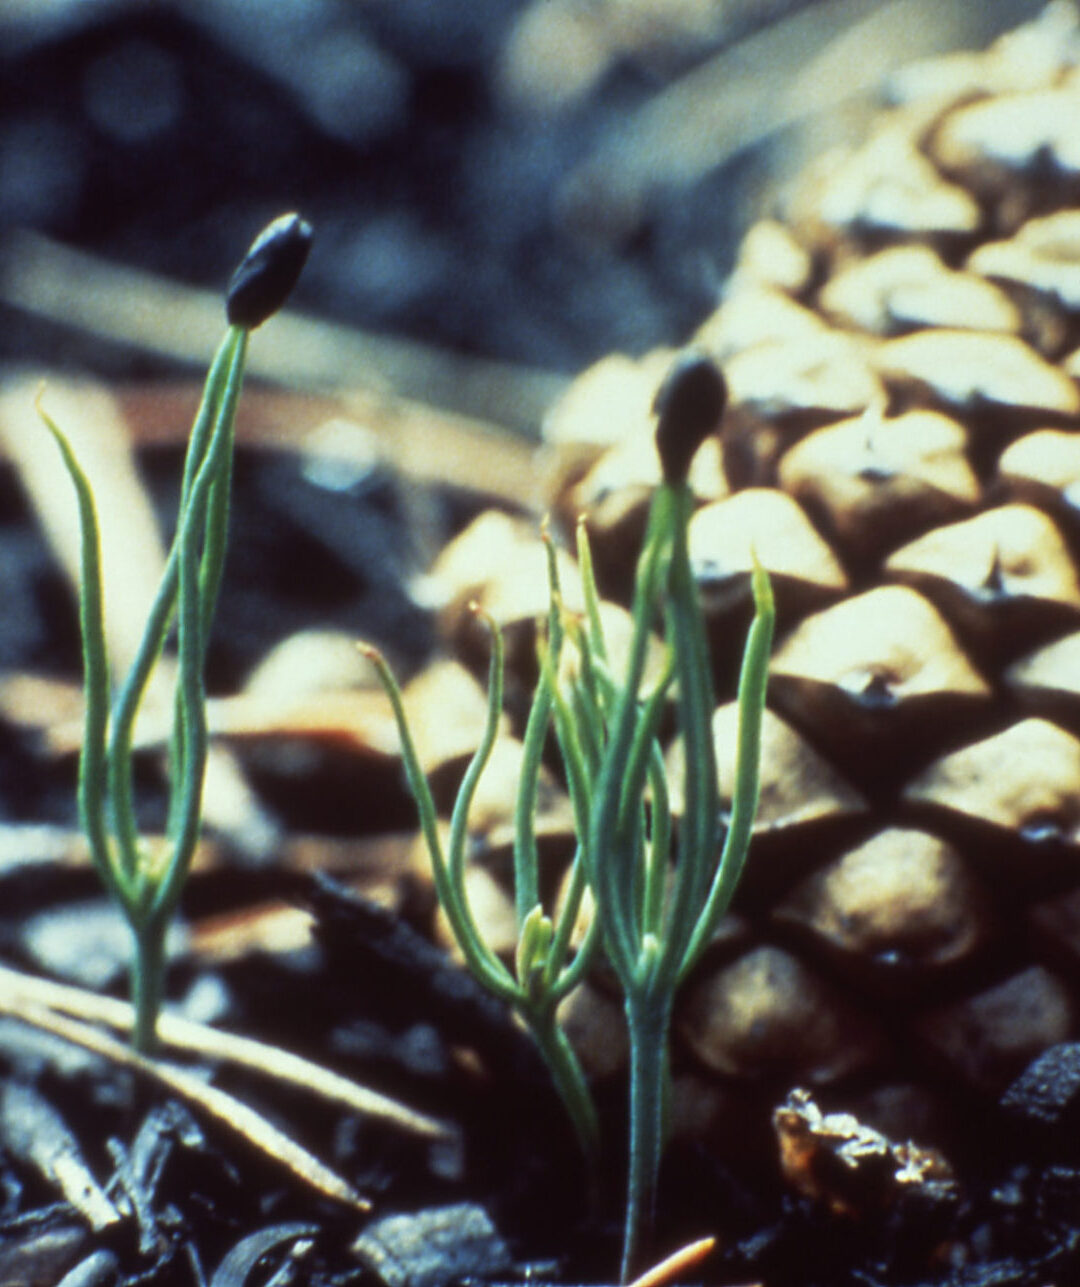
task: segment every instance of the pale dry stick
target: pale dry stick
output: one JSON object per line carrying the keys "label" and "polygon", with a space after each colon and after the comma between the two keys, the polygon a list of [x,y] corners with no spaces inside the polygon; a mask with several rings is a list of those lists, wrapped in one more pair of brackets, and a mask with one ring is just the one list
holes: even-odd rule
{"label": "pale dry stick", "polygon": [[[55,1107],[31,1085],[13,1076],[0,1085],[0,1135],[5,1153],[29,1164],[59,1192],[96,1234],[119,1224],[122,1216],[82,1158],[77,1140]],[[3,1281],[12,1282],[10,1268]]]}
{"label": "pale dry stick", "polygon": [[[293,1139],[237,1098],[203,1081],[196,1075],[172,1065],[143,1056],[93,1027],[61,1015],[45,1007],[26,1004],[15,1017],[33,1026],[107,1059],[116,1065],[131,1069],[155,1081],[174,1094],[198,1106],[219,1124],[234,1131],[260,1152],[282,1165],[297,1179],[327,1197],[358,1210],[370,1210],[370,1203],[342,1178]],[[0,999],[0,1011],[11,1012],[5,999]]]}
{"label": "pale dry stick", "polygon": [[[411,1109],[390,1098],[279,1047],[217,1029],[164,1012],[159,1017],[158,1035],[162,1046],[188,1054],[225,1061],[249,1071],[292,1086],[357,1113],[376,1118],[399,1129],[425,1138],[444,1140],[452,1138],[453,1128],[441,1121]],[[86,1023],[101,1023],[118,1031],[130,1032],[134,1023],[132,1005],[69,985],[54,983],[0,965],[0,1010],[18,1018],[44,1010],[70,1015]]]}

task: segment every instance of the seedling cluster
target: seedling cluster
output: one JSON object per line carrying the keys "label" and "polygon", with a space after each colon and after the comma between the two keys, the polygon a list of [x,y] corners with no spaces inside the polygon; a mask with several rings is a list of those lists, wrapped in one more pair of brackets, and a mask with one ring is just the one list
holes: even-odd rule
{"label": "seedling cluster", "polygon": [[[650,1224],[663,1141],[668,1039],[675,995],[730,903],[746,857],[759,789],[760,732],[774,615],[770,583],[760,566],[751,575],[756,614],[747,639],[738,690],[739,730],[733,804],[725,826],[721,814],[711,722],[715,705],[710,657],[688,550],[687,529],[694,502],[686,477],[695,451],[719,423],[726,395],[722,376],[709,359],[690,353],[676,363],[657,395],[657,446],[664,476],[653,498],[636,574],[628,661],[615,674],[605,637],[585,526],[578,526],[577,547],[585,611],[581,618],[566,612],[552,544],[545,531],[551,603],[540,647],[540,675],[527,722],[515,813],[514,874],[518,939],[513,974],[484,941],[469,905],[464,877],[468,814],[477,783],[492,750],[502,705],[503,650],[499,631],[487,620],[492,641],[486,731],[458,790],[445,849],[436,823],[436,808],[409,731],[400,691],[384,660],[369,648],[396,712],[408,779],[418,805],[439,898],[470,971],[521,1015],[546,1061],[589,1161],[595,1165],[600,1145],[596,1111],[580,1065],[556,1019],[556,1009],[603,949],[621,985],[630,1041],[629,1172],[621,1280],[631,1275],[640,1239]],[[577,840],[566,895],[555,914],[540,903],[538,861],[533,823],[543,749],[553,730],[569,792]],[[674,846],[665,764],[656,732],[673,690],[685,756],[684,812]],[[662,623],[667,661],[659,682],[644,689],[649,638]],[[596,911],[582,943],[572,952],[572,936],[587,889]]]}
{"label": "seedling cluster", "polygon": [[[774,612],[768,577],[759,566],[751,574],[755,616],[747,639],[738,690],[739,730],[734,794],[729,817],[722,818],[711,724],[715,704],[708,647],[688,552],[687,529],[694,502],[686,479],[694,453],[719,422],[726,397],[723,377],[708,358],[690,353],[676,363],[656,397],[656,440],[663,476],[653,498],[636,574],[628,660],[616,671],[605,637],[586,530],[580,523],[576,541],[585,612],[566,611],[553,543],[545,529],[550,602],[539,645],[539,678],[525,728],[523,764],[515,802],[513,870],[518,939],[512,971],[484,940],[466,893],[465,864],[470,805],[494,746],[503,704],[503,642],[495,623],[481,613],[492,639],[486,717],[482,741],[463,776],[444,844],[433,799],[410,733],[399,687],[381,654],[366,646],[394,706],[407,776],[416,801],[440,901],[471,973],[520,1015],[547,1063],[591,1167],[600,1164],[600,1129],[588,1082],[557,1017],[557,1008],[604,952],[620,983],[630,1039],[629,1172],[622,1269],[627,1282],[650,1222],[663,1143],[669,1031],[676,991],[700,956],[734,893],[744,862],[757,803],[760,731]],[[226,549],[235,418],[250,331],[281,307],[301,273],[312,231],[298,215],[286,215],[267,226],[238,268],[227,293],[228,328],[211,366],[186,455],[176,533],[135,661],[113,701],[106,645],[98,520],[91,488],[61,429],[42,411],[76,491],[82,531],[81,602],[86,710],[78,789],[81,816],[97,871],[129,922],[133,936],[134,1046],[152,1051],[163,983],[165,937],[198,839],[207,748],[205,664]],[[164,841],[153,845],[138,835],[132,776],[133,729],[148,683],[175,626],[178,663],[169,754],[169,803]],[[542,905],[535,818],[541,762],[554,738],[573,809],[576,841],[565,897],[552,912]],[[684,813],[674,827],[658,727],[673,695],[685,754]],[[666,644],[660,680],[646,686],[646,652],[658,628]],[[588,894],[594,911],[580,943],[573,939]]]}

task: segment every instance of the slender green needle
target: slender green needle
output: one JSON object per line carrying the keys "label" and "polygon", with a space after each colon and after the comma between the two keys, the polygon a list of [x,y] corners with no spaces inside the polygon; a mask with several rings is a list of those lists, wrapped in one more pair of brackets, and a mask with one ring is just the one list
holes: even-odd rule
{"label": "slender green needle", "polygon": [[600,611],[592,554],[585,521],[583,517],[578,520],[576,531],[577,552],[592,650],[598,659],[607,660],[607,653]]}
{"label": "slender green needle", "polygon": [[662,934],[664,906],[671,846],[671,820],[666,770],[659,744],[653,740],[648,776],[651,797],[650,830],[643,901],[642,920],[644,932],[655,935]]}
{"label": "slender green needle", "polygon": [[660,722],[664,712],[673,671],[669,663],[656,687],[641,706],[634,727],[620,792],[618,816],[618,826],[620,831],[631,825],[634,814],[640,803],[644,784],[650,763],[656,750],[656,740]]}
{"label": "slender green needle", "polygon": [[225,528],[214,523],[211,512],[213,494],[227,498],[224,489],[230,476],[236,404],[242,382],[248,335],[234,328],[232,357],[221,378],[224,386],[217,402],[217,416],[207,449],[192,483],[176,537],[180,555],[178,585],[178,648],[177,733],[173,741],[181,753],[172,775],[174,803],[170,809],[170,837],[173,843],[172,854],[151,902],[155,915],[167,915],[172,909],[185,880],[198,838],[208,741],[205,707],[204,672],[208,630],[213,606],[206,598],[216,599],[225,556]]}
{"label": "slender green needle", "polygon": [[233,360],[238,339],[233,330],[229,327],[212,360],[188,441],[185,458],[180,497],[180,514],[186,510],[191,487],[203,462],[214,427],[218,419],[218,409],[227,377],[226,373]]}
{"label": "slender green needle", "polygon": [[514,825],[514,884],[516,921],[520,928],[531,909],[539,902],[538,855],[535,834],[535,818],[538,787],[545,741],[550,727],[552,703],[546,672],[541,668],[537,689],[530,709],[523,741],[522,765],[518,791],[515,800]]}
{"label": "slender green needle", "polygon": [[[593,964],[602,942],[602,927],[598,916],[594,914],[588,925],[580,945],[571,962],[564,967],[560,965],[559,972],[555,973],[550,984],[552,1002],[557,1002],[569,994],[587,975]],[[557,945],[553,947],[553,954],[557,949]]]}
{"label": "slender green needle", "polygon": [[638,698],[643,676],[648,639],[670,563],[671,490],[662,487],[654,497],[641,559],[638,568],[632,613],[633,627],[626,671],[610,721],[608,742],[597,783],[589,827],[590,877],[613,965],[625,981],[635,972],[640,942],[640,925],[635,921],[632,864],[636,846],[629,809],[622,813],[621,799],[640,799],[648,756],[641,756],[636,781],[628,771],[639,721]]}
{"label": "slender green needle", "polygon": [[559,1025],[549,1007],[543,1015],[535,1016],[526,1011],[524,1015],[534,1039],[550,1071],[557,1090],[570,1118],[588,1164],[594,1171],[598,1165],[600,1150],[600,1128],[595,1106],[583,1069],[564,1031]]}
{"label": "slender green needle", "polygon": [[199,592],[204,655],[218,599],[224,566],[230,504],[236,410],[241,390],[248,343],[248,331],[233,327],[236,332],[232,359],[226,368],[220,399],[218,421],[222,428],[221,436],[214,434],[210,450],[221,457],[214,470],[214,478],[209,495],[203,552],[199,575]]}
{"label": "slender green needle", "polygon": [[[179,524],[154,601],[151,607],[137,654],[121,687],[114,706],[108,755],[109,769],[109,793],[117,842],[125,869],[132,875],[139,865],[138,846],[131,773],[131,752],[134,724],[152,672],[164,645],[176,606],[185,517],[190,514],[192,495],[197,476],[204,470],[213,437],[221,438],[221,399],[231,371],[242,367],[246,338],[231,328],[220,346],[209,373],[186,458]],[[182,764],[189,754],[183,742],[174,735],[171,751],[175,764]],[[194,539],[194,533],[189,530],[186,539]],[[170,833],[176,826],[170,818]]]}
{"label": "slender green needle", "polygon": [[595,777],[599,770],[603,752],[603,725],[596,703],[595,686],[587,683],[583,676],[578,675],[569,687],[569,702],[582,751],[590,777]]}
{"label": "slender green needle", "polygon": [[666,616],[676,660],[679,726],[684,746],[684,809],[680,832],[679,856],[664,936],[669,949],[664,967],[674,980],[680,970],[686,948],[705,899],[715,865],[719,840],[719,801],[711,720],[715,706],[710,659],[686,544],[686,527],[692,503],[686,485],[678,485],[678,514]]}
{"label": "slender green needle", "polygon": [[700,956],[717,922],[729,905],[742,872],[757,806],[760,784],[760,742],[768,675],[768,665],[775,619],[775,607],[768,573],[755,563],[752,582],[756,613],[746,642],[738,690],[739,725],[737,739],[735,777],[731,818],[714,881],[685,953],[679,977],[685,977]]}
{"label": "slender green needle", "polygon": [[[553,987],[562,974],[587,885],[580,843],[571,865],[562,904],[555,922],[553,936],[546,965],[546,980],[549,987]],[[592,923],[597,921],[594,915]]]}
{"label": "slender green needle", "polygon": [[543,658],[545,647],[542,637],[537,637],[537,653],[540,673],[523,740],[523,763],[519,788],[515,800],[514,823],[514,891],[516,920],[519,928],[539,900],[538,855],[535,834],[535,816],[539,777],[544,748],[552,720],[552,692],[553,676],[557,671],[563,643],[561,595],[557,560],[546,517],[541,526],[541,536],[545,550],[549,591],[546,650],[553,662],[550,667],[544,665]]}
{"label": "slender green needle", "polygon": [[551,653],[545,650],[541,653],[541,665],[552,701],[554,727],[567,780],[576,831],[583,852],[587,852],[588,822],[591,808],[592,786],[576,723],[571,708],[552,671]]}
{"label": "slender green needle", "polygon": [[373,663],[391,703],[398,729],[403,762],[409,786],[417,805],[422,831],[427,847],[438,899],[446,914],[470,969],[488,989],[505,1000],[515,1002],[519,995],[516,983],[504,965],[481,943],[468,910],[451,875],[440,837],[436,807],[411,734],[400,688],[382,654],[371,645],[361,644],[360,649]]}
{"label": "slender green needle", "polygon": [[99,529],[92,491],[65,435],[42,407],[39,393],[37,410],[58,446],[66,470],[75,488],[81,529],[80,609],[85,697],[84,733],[80,758],[78,796],[80,814],[95,866],[108,888],[126,905],[132,893],[127,873],[115,863],[108,838],[104,806],[107,773],[106,740],[110,683],[104,629],[104,612]]}
{"label": "slender green needle", "polygon": [[464,884],[465,853],[467,842],[468,816],[480,777],[489,760],[496,740],[502,709],[504,651],[501,633],[491,617],[473,604],[472,611],[484,621],[492,640],[492,651],[489,669],[487,714],[481,741],[469,763],[460,786],[451,817],[447,863],[450,882],[455,892],[460,923],[454,927],[463,951],[484,961],[487,973],[511,982],[511,977],[499,959],[484,942],[471,911]]}

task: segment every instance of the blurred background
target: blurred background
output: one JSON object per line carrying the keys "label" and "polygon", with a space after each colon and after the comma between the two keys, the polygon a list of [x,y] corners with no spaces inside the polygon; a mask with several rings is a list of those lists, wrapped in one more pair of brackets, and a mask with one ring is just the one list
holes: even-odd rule
{"label": "blurred background", "polygon": [[[114,665],[122,668],[151,602],[175,508],[180,461],[206,364],[223,331],[223,286],[254,235],[274,215],[297,208],[315,225],[315,245],[288,312],[255,334],[241,411],[228,580],[209,661],[211,692],[233,692],[293,632],[329,628],[380,642],[408,670],[430,654],[438,592],[427,577],[438,550],[486,504],[535,513],[550,504],[533,448],[547,412],[574,376],[603,355],[683,344],[715,306],[743,230],[782,200],[785,185],[809,156],[864,132],[897,67],[941,51],[978,48],[1043,10],[1038,0],[149,0],[0,0],[0,584],[0,676],[46,673],[77,689],[81,657],[73,592],[80,560],[72,494],[33,408],[40,383],[99,494]],[[18,759],[7,809],[34,814],[39,763]],[[37,690],[16,712],[0,690],[0,722],[49,724],[48,705]],[[642,412],[603,404],[602,419],[618,425]],[[56,797],[71,815],[69,764]]]}
{"label": "blurred background", "polygon": [[[860,128],[894,66],[934,52],[983,44],[1043,8],[1035,0],[371,0],[0,0],[0,361],[87,369],[105,377],[159,374],[203,358],[218,329],[162,313],[189,297],[154,293],[155,281],[219,290],[256,229],[283,209],[299,208],[317,227],[317,244],[294,301],[297,309],[365,332],[420,345],[399,375],[406,393],[443,405],[456,400],[447,357],[477,358],[565,377],[614,348],[636,353],[684,338],[715,303],[738,236],[808,153]],[[526,382],[502,393],[461,394],[460,408],[529,430],[558,382]],[[371,374],[332,367],[319,378],[361,382]]]}
{"label": "blurred background", "polygon": [[[241,412],[228,577],[209,664],[211,692],[234,693],[295,632],[330,629],[380,642],[407,671],[431,653],[439,592],[427,577],[438,551],[486,504],[521,512],[550,505],[533,449],[546,413],[573,377],[603,355],[682,344],[715,306],[743,230],[782,199],[785,182],[827,145],[863,134],[897,67],[947,49],[979,48],[1044,8],[1037,0],[179,0],[0,0],[0,574],[7,608],[0,618],[0,673],[58,676],[76,692],[81,659],[73,593],[80,558],[71,491],[32,407],[39,382],[99,493],[113,664],[120,669],[141,632],[175,513],[176,477],[206,363],[223,330],[223,286],[257,230],[283,210],[298,209],[315,225],[315,246],[288,311],[255,335]],[[39,764],[18,759],[10,808],[33,814]],[[38,690],[16,711],[0,693],[0,721],[50,723]],[[70,763],[56,796],[70,816]],[[603,418],[621,425],[626,411],[604,405]],[[274,679],[283,693],[301,681]]]}

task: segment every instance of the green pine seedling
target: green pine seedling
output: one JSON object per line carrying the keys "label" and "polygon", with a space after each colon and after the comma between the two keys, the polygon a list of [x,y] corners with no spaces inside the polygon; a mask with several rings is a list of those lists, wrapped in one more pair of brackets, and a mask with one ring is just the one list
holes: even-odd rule
{"label": "green pine seedling", "polygon": [[[257,239],[235,273],[227,295],[228,329],[212,362],[189,441],[183,473],[177,529],[134,662],[112,701],[105,636],[99,529],[93,492],[64,434],[39,405],[39,412],[54,438],[76,492],[81,528],[80,614],[86,707],[78,786],[79,811],[96,870],[130,925],[134,942],[131,970],[134,1019],[131,1044],[142,1053],[153,1051],[163,990],[165,937],[188,872],[200,830],[202,792],[208,744],[204,672],[208,641],[219,593],[226,549],[236,408],[242,384],[249,333],[281,307],[299,276],[311,242],[311,227],[293,213],[274,221]],[[132,764],[133,729],[147,685],[175,624],[178,674],[169,751],[169,801],[164,842],[152,845],[139,835],[135,812]]]}
{"label": "green pine seedling", "polygon": [[[744,863],[758,798],[760,738],[774,611],[768,576],[756,566],[751,579],[756,614],[747,639],[738,692],[740,717],[733,807],[725,825],[721,817],[711,719],[715,706],[709,653],[687,546],[687,527],[694,503],[686,479],[694,453],[719,422],[727,392],[721,375],[709,359],[691,352],[676,363],[657,396],[657,445],[664,477],[654,496],[636,576],[629,658],[622,676],[612,672],[584,525],[578,525],[578,554],[586,612],[581,620],[564,611],[552,545],[545,532],[551,593],[546,636],[540,647],[540,677],[526,726],[524,765],[515,804],[514,891],[518,938],[513,975],[484,942],[468,903],[463,879],[467,816],[476,784],[493,747],[502,701],[502,640],[493,622],[486,731],[459,789],[445,850],[438,830],[435,806],[411,739],[398,686],[380,654],[367,647],[394,705],[409,783],[418,804],[438,896],[469,968],[482,983],[518,1011],[544,1054],[588,1158],[597,1160],[597,1115],[582,1070],[555,1019],[555,1007],[587,971],[601,942],[621,984],[630,1038],[629,1174],[621,1275],[627,1282],[650,1222],[663,1143],[668,1038],[675,993],[699,957],[730,902]],[[572,805],[577,841],[567,896],[556,918],[540,904],[534,820],[537,783],[544,741],[553,727]],[[686,748],[685,806],[674,864],[667,780],[657,729],[673,685],[677,694],[678,727]],[[651,632],[662,622],[668,664],[650,691],[644,691],[645,663]],[[587,889],[596,911],[578,954],[570,955],[571,934]]]}
{"label": "green pine seedling", "polygon": [[[571,779],[582,778],[588,797],[586,869],[609,960],[621,984],[630,1042],[629,1168],[621,1276],[627,1282],[651,1223],[663,1144],[669,1032],[675,996],[730,903],[743,868],[759,792],[760,733],[774,618],[771,588],[765,570],[755,565],[751,581],[756,613],[746,642],[738,689],[739,726],[732,809],[725,826],[721,815],[711,722],[715,704],[709,649],[688,550],[688,525],[694,502],[686,478],[695,451],[718,424],[727,397],[723,378],[709,358],[691,353],[677,361],[657,395],[657,443],[663,478],[653,498],[636,576],[632,608],[632,639],[625,674],[615,683],[607,670],[598,614],[589,611],[590,647],[582,653],[588,663],[570,701],[557,701],[556,720]],[[673,866],[664,766],[656,734],[667,685],[641,697],[649,633],[661,620],[676,697],[678,729],[685,747],[684,809]],[[575,747],[603,739],[598,761],[581,772]]]}
{"label": "green pine seedling", "polygon": [[[494,748],[502,706],[504,655],[502,636],[492,619],[472,605],[490,632],[492,642],[485,729],[459,788],[445,845],[439,831],[436,808],[409,729],[400,688],[383,656],[369,644],[360,647],[373,662],[391,701],[397,721],[405,770],[418,810],[432,868],[437,895],[470,971],[488,990],[511,1006],[523,1019],[549,1069],[590,1167],[595,1167],[599,1153],[599,1127],[594,1103],[582,1068],[556,1017],[557,1004],[579,983],[591,963],[599,941],[598,927],[591,930],[575,954],[571,949],[571,937],[585,891],[584,863],[580,846],[574,861],[568,894],[557,916],[548,916],[540,902],[537,846],[533,827],[543,746],[551,722],[552,684],[549,667],[541,675],[525,731],[523,764],[515,805],[514,861],[518,938],[513,974],[484,940],[468,901],[464,878],[468,817],[477,784]],[[554,549],[544,531],[552,593],[548,624],[548,656],[557,658],[564,643]]]}

